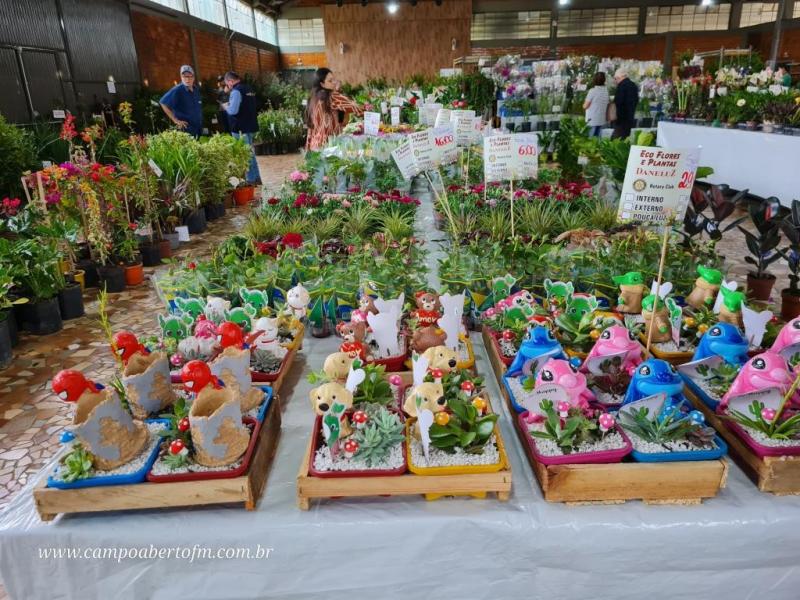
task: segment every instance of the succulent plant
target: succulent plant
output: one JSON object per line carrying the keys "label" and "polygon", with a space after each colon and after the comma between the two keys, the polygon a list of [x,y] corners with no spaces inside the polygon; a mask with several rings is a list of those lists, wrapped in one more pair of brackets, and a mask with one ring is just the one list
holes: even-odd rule
{"label": "succulent plant", "polygon": [[71,483],[79,479],[87,478],[92,469],[94,458],[92,454],[84,448],[82,444],[76,443],[70,451],[61,460],[62,480],[67,483]]}
{"label": "succulent plant", "polygon": [[646,441],[661,444],[685,440],[696,445],[704,445],[713,439],[715,432],[713,428],[708,427],[700,420],[685,416],[677,409],[660,413],[651,417],[647,407],[643,407],[636,411],[620,411],[618,416],[620,424],[625,430],[631,432]]}
{"label": "succulent plant", "polygon": [[274,355],[270,350],[262,349],[254,349],[251,353],[250,362],[251,368],[256,371],[263,373],[273,373],[279,371],[282,361],[282,359]]}
{"label": "succulent plant", "polygon": [[447,404],[452,413],[448,421],[443,425],[436,423],[431,426],[430,431],[431,445],[448,453],[454,453],[457,448],[461,448],[464,452],[472,454],[482,454],[485,446],[493,432],[495,424],[498,418],[498,414],[490,414],[482,415],[478,409],[462,397],[449,399]]}
{"label": "succulent plant", "polygon": [[716,367],[710,367],[707,365],[698,365],[696,369],[699,374],[704,377],[711,390],[720,397],[728,391],[739,372],[740,366],[724,362]]}
{"label": "succulent plant", "polygon": [[369,419],[364,427],[356,431],[354,438],[358,445],[358,450],[354,456],[365,461],[369,467],[382,463],[389,454],[394,446],[404,440],[404,426],[397,414],[391,412],[383,407],[377,407],[377,410],[368,410]]}
{"label": "succulent plant", "polygon": [[583,443],[602,439],[607,430],[601,430],[595,419],[589,419],[578,407],[569,407],[563,419],[550,400],[541,400],[540,407],[545,414],[544,431],[529,430],[531,437],[550,440],[559,446],[564,454],[569,454]]}

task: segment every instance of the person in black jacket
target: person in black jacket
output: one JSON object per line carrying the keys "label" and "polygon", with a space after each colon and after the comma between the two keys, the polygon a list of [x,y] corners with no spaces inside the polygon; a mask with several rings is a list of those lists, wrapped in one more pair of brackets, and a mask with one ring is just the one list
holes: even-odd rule
{"label": "person in black jacket", "polygon": [[635,114],[639,99],[639,93],[638,88],[634,82],[629,79],[627,74],[623,69],[618,69],[614,76],[617,86],[614,98],[616,110],[616,119],[612,138],[619,138],[626,139],[630,136],[631,130],[635,123]]}
{"label": "person in black jacket", "polygon": [[229,101],[222,105],[228,116],[229,125],[231,134],[237,138],[244,138],[251,147],[252,154],[249,168],[246,177],[248,184],[255,185],[262,184],[256,158],[252,148],[255,134],[258,130],[256,102],[255,94],[247,84],[243,82],[237,73],[230,71],[225,74],[225,83],[229,90]]}

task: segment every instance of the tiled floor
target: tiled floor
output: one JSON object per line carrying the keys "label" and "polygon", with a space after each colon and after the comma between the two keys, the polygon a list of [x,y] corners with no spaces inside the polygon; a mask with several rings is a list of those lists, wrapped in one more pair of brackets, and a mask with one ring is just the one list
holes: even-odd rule
{"label": "tiled floor", "polygon": [[[0,509],[6,504],[12,495],[26,483],[30,475],[38,471],[55,450],[61,433],[71,418],[72,408],[54,396],[49,387],[50,377],[61,368],[77,368],[96,381],[107,381],[116,367],[97,319],[96,289],[85,295],[86,316],[66,323],[62,332],[46,337],[24,336],[16,350],[12,366],[0,372]],[[112,296],[109,313],[113,329],[129,329],[138,334],[151,334],[156,327],[155,314],[163,309],[151,285],[145,284]],[[205,234],[193,237],[192,241],[179,251],[178,256],[197,258],[207,255],[219,242],[243,228],[250,208],[238,208],[229,211],[222,220],[212,223]],[[298,164],[299,154],[259,158],[265,194],[276,192],[288,174]],[[717,249],[727,257],[732,267],[732,272],[742,285],[747,268],[741,256],[746,251],[743,235],[730,232]],[[781,283],[785,281],[785,266],[774,265]],[[0,600],[6,596],[0,586]]]}

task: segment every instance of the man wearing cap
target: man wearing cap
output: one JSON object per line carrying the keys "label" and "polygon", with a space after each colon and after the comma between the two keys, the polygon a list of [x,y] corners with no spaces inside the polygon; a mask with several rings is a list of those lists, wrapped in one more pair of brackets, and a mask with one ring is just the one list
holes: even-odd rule
{"label": "man wearing cap", "polygon": [[247,84],[241,81],[240,77],[236,72],[230,71],[224,75],[226,86],[229,90],[229,99],[227,103],[221,104],[228,116],[230,131],[235,138],[244,138],[251,147],[251,158],[249,167],[246,177],[248,184],[254,185],[261,184],[261,180],[256,158],[252,148],[254,136],[258,129],[256,100],[255,94]]}
{"label": "man wearing cap", "polygon": [[195,76],[193,68],[189,65],[183,65],[180,69],[181,83],[176,85],[163,95],[160,101],[160,105],[168,117],[179,129],[183,130],[197,138],[202,132],[202,115],[201,100],[199,88],[195,84]]}

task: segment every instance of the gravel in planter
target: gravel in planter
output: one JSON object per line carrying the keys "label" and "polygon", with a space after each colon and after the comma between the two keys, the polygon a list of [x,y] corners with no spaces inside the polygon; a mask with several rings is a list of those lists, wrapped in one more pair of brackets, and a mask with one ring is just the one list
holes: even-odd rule
{"label": "gravel in planter", "polygon": [[652,342],[652,346],[661,352],[669,353],[680,352],[694,352],[696,345],[689,343],[681,337],[679,345],[676,345],[672,340],[665,342]]}
{"label": "gravel in planter", "polygon": [[522,405],[524,401],[533,395],[533,391],[529,391],[524,389],[522,381],[523,381],[523,377],[508,377],[507,380],[517,404]]}
{"label": "gravel in planter", "polygon": [[625,433],[629,438],[635,451],[648,454],[652,454],[668,452],[678,452],[707,451],[716,449],[717,445],[714,443],[698,446],[686,440],[680,440],[663,443],[656,443],[645,440],[627,429],[625,429]]}
{"label": "gravel in planter", "polygon": [[788,440],[776,439],[772,439],[768,437],[762,432],[758,430],[739,423],[737,423],[741,428],[745,430],[750,437],[754,439],[757,443],[767,447],[784,448],[800,446],[800,439],[792,439]]}
{"label": "gravel in planter", "polygon": [[431,445],[429,449],[430,460],[426,461],[421,442],[413,436],[410,443],[411,455],[408,461],[416,466],[423,468],[461,466],[492,465],[500,463],[500,455],[496,443],[496,439],[493,434],[485,445],[482,454],[468,454],[458,447],[454,453],[450,454]]}
{"label": "gravel in planter", "polygon": [[345,457],[342,451],[335,459],[331,457],[330,448],[325,444],[316,451],[314,459],[314,469],[318,471],[357,471],[380,470],[394,470],[400,468],[405,464],[402,450],[404,440],[392,447],[389,454],[381,463],[368,466],[365,460],[353,457],[349,458]]}
{"label": "gravel in planter", "polygon": [[[150,439],[148,443],[134,459],[112,470],[101,470],[93,468],[86,477],[79,480],[97,477],[107,477],[117,475],[129,475],[142,470],[155,447],[161,443],[161,439],[160,432],[166,428],[165,423],[145,423],[150,433]],[[61,468],[59,464],[54,471],[52,477],[54,480],[63,481]],[[70,447],[64,454],[71,452],[72,445]]]}
{"label": "gravel in planter", "polygon": [[[561,456],[618,450],[627,446],[622,436],[616,431],[611,431],[599,441],[593,442],[583,442],[576,449],[566,455],[559,446],[551,440],[538,438],[531,436],[538,452],[544,456]],[[545,427],[543,423],[535,423],[528,426],[528,431],[544,431]]]}
{"label": "gravel in planter", "polygon": [[622,404],[625,394],[615,394],[597,389],[598,388],[590,388],[595,395],[597,402],[604,405],[617,405]]}
{"label": "gravel in planter", "polygon": [[517,355],[518,350],[514,343],[510,341],[500,338],[498,342],[500,350],[502,356],[506,358],[513,358]]}
{"label": "gravel in planter", "polygon": [[240,467],[242,463],[241,458],[235,462],[227,465],[213,467],[201,465],[192,461],[181,467],[174,469],[171,468],[162,460],[165,454],[161,454],[158,458],[153,466],[151,471],[153,475],[159,476],[184,474],[189,473],[218,472],[224,472],[234,470]]}
{"label": "gravel in planter", "polygon": [[719,394],[713,390],[711,383],[709,378],[698,377],[700,378],[691,377],[694,384],[701,390],[711,399],[719,402],[723,394]]}

